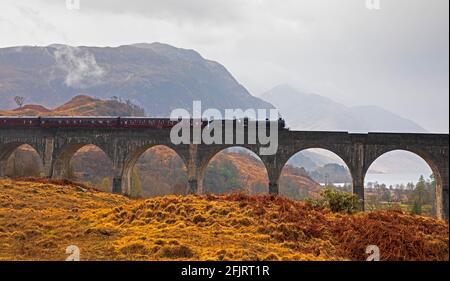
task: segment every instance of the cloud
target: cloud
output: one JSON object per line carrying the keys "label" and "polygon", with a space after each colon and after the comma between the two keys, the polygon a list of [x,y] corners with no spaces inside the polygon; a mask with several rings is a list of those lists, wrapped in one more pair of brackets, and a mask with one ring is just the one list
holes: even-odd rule
{"label": "cloud", "polygon": [[[163,19],[169,19],[178,21],[201,22],[229,22],[241,19],[245,16],[242,9],[248,1],[236,0],[179,0],[135,0],[131,1],[115,0],[80,0],[80,7],[83,12],[125,14],[131,14],[148,17]],[[44,3],[63,5],[64,0],[39,0]]]}
{"label": "cloud", "polygon": [[105,73],[104,69],[98,65],[93,54],[90,53],[86,50],[78,47],[64,46],[56,46],[57,50],[53,53],[58,67],[67,72],[65,82],[67,86],[75,88],[86,88],[94,85],[100,82]]}
{"label": "cloud", "polygon": [[[200,52],[203,57],[220,62],[253,94],[257,95],[278,84],[285,83],[323,95],[348,105],[376,104],[414,120],[431,131],[448,131],[448,75],[449,21],[448,0],[381,0],[381,10],[367,10],[364,0],[178,0],[81,0],[81,9],[77,11],[66,10],[65,0],[2,0],[2,12],[0,24],[0,46],[65,44],[73,46],[116,46],[134,43],[158,41]],[[29,7],[33,12],[16,7]]]}

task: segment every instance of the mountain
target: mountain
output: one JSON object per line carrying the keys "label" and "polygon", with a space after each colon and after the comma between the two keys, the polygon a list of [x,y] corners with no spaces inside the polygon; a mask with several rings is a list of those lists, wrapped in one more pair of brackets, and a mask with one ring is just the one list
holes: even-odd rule
{"label": "mountain", "polygon": [[[427,131],[412,121],[377,106],[371,105],[367,106],[349,107],[334,101],[332,99],[315,94],[299,91],[288,85],[279,85],[264,93],[261,97],[275,106],[286,120],[288,127],[298,130],[320,130],[362,132],[403,132],[422,133]],[[368,172],[399,173],[415,173],[428,175],[430,170],[427,164],[414,155],[396,152],[384,156],[383,164],[376,161]],[[304,167],[309,171],[320,171],[319,167],[329,163],[343,164],[342,160],[336,156],[325,154],[323,150],[303,151],[290,159],[289,164],[300,167]],[[320,178],[316,174],[316,179]]]}
{"label": "mountain", "polygon": [[336,163],[342,165],[346,164],[342,160],[338,159],[332,154],[327,153],[324,151],[313,149],[309,149],[311,150],[306,150],[296,155],[289,160],[289,164],[291,165],[305,168],[308,171],[313,171],[329,163]]}
{"label": "mountain", "polygon": [[145,43],[115,47],[76,47],[55,44],[45,47],[34,47],[28,46],[0,48],[0,103],[3,109],[15,107],[13,96],[24,96],[27,103],[35,103],[49,107],[53,107],[77,95],[82,94],[105,99],[116,97],[128,100],[143,107],[150,116],[168,117],[172,109],[185,108],[192,112],[192,101],[201,100],[203,108],[216,108],[222,110],[226,108],[274,108],[270,104],[252,96],[220,63],[205,59],[197,52],[159,43],[146,44]]}
{"label": "mountain", "polygon": [[299,91],[288,85],[279,85],[264,93],[261,97],[268,102],[272,103],[275,107],[279,109],[281,114],[286,120],[289,127],[298,130],[324,130],[339,131],[362,132],[373,132],[377,131],[386,132],[427,132],[424,128],[410,120],[404,118],[396,114],[376,106],[369,106],[349,107],[322,96],[315,94]]}
{"label": "mountain", "polygon": [[315,181],[321,183],[351,183],[352,181],[351,177],[346,167],[341,165],[332,163],[328,163],[323,166],[319,167],[315,170],[311,172],[311,178]]}
{"label": "mountain", "polygon": [[423,133],[428,131],[413,121],[402,117],[398,115],[380,107],[372,105],[367,106],[359,106],[351,107],[350,110],[355,117],[359,119],[359,122],[363,124],[363,132],[366,127],[368,132],[391,132],[389,131],[396,132]]}

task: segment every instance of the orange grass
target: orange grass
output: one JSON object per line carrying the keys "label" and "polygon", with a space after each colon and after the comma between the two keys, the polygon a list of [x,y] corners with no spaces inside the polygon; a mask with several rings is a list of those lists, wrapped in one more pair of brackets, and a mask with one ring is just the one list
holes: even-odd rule
{"label": "orange grass", "polygon": [[132,200],[120,195],[107,194],[73,182],[38,179],[24,179],[18,180],[0,179],[0,260],[64,260],[68,255],[64,253],[67,246],[75,245],[80,248],[82,260],[362,260],[366,259],[365,248],[372,243],[380,248],[381,260],[448,260],[448,225],[442,221],[390,211],[363,213],[352,215],[332,213],[328,210],[314,208],[304,203],[270,195],[250,196],[241,194],[217,195],[164,196],[145,200]]}

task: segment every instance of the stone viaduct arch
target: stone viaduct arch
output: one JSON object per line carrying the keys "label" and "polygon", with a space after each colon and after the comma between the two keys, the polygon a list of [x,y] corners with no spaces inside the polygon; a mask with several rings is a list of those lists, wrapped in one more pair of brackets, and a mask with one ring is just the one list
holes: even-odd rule
{"label": "stone viaduct arch", "polygon": [[[318,149],[323,150],[329,152],[330,152],[335,155],[334,156],[339,158],[344,166],[344,167],[348,169],[348,172],[350,176],[351,179],[352,177],[352,175],[348,165],[346,161],[343,159],[337,154],[333,152],[334,151],[329,149],[331,148],[312,147],[306,147],[308,148],[303,148],[300,150],[294,153],[289,156],[288,160],[285,161],[283,166],[282,167],[280,172],[279,177],[281,177],[284,170],[288,164],[289,160],[290,160],[296,155],[299,153],[313,149]],[[280,178],[277,179],[280,180]],[[352,183],[353,185],[353,180]]]}
{"label": "stone viaduct arch", "polygon": [[[442,150],[437,147],[430,147],[425,149],[419,145],[385,145],[381,146],[375,146],[371,147],[366,154],[363,172],[364,178],[370,166],[379,158],[385,154],[394,151],[405,151],[410,152],[422,158],[428,165],[431,169],[436,180],[436,209],[437,213],[436,216],[440,218],[445,217],[448,219],[448,199],[449,195],[448,190],[448,184],[449,180],[448,176],[449,172],[448,154],[448,150]],[[444,210],[447,210],[447,215],[445,216]]]}
{"label": "stone viaduct arch", "polygon": [[172,145],[166,145],[156,144],[150,143],[152,144],[145,144],[141,146],[137,147],[131,151],[125,161],[123,166],[121,179],[120,190],[118,190],[118,185],[116,188],[116,192],[118,193],[120,192],[127,195],[130,195],[132,186],[131,182],[133,170],[133,168],[140,156],[146,152],[147,150],[152,148],[156,146],[162,146],[168,148],[176,153],[177,156],[180,157],[186,167],[188,167],[189,162],[188,155],[178,153],[176,149],[178,149]]}
{"label": "stone viaduct arch", "polygon": [[311,148],[320,148],[328,150],[336,154],[348,165],[353,181],[353,191],[364,203],[364,179],[369,166],[380,156],[392,150],[405,150],[417,154],[427,162],[436,176],[438,185],[437,196],[437,216],[448,220],[449,156],[448,158],[449,134],[421,134],[379,133],[357,134],[342,132],[294,131],[284,129],[279,131],[278,144],[278,149],[275,155],[263,155],[259,153],[260,144],[216,144],[208,145],[203,143],[174,145],[170,140],[170,129],[141,129],[65,128],[50,129],[42,128],[0,128],[0,177],[4,158],[19,144],[28,144],[35,148],[42,159],[44,166],[44,176],[49,177],[62,177],[66,175],[67,164],[73,154],[84,145],[92,144],[102,149],[111,160],[113,164],[113,192],[126,194],[129,188],[130,169],[142,152],[155,145],[164,145],[174,150],[186,164],[188,178],[188,193],[202,192],[202,183],[206,166],[214,155],[226,148],[240,146],[248,149],[258,155],[266,167],[269,180],[269,193],[278,194],[278,182],[282,169],[291,156],[300,151]]}
{"label": "stone viaduct arch", "polygon": [[30,144],[26,142],[10,142],[4,144],[0,146],[0,177],[2,177],[6,175],[6,169],[8,160],[13,153],[20,147],[24,145],[28,145],[36,151],[41,159],[43,158],[41,153],[43,152],[39,151],[39,147],[36,147],[36,144]]}
{"label": "stone viaduct arch", "polygon": [[63,146],[54,153],[53,167],[52,172],[52,178],[69,178],[70,162],[77,151],[86,146],[90,145],[94,145],[103,151],[110,159],[112,157],[105,153],[105,149],[98,145],[94,143],[84,142],[76,143],[68,143]]}
{"label": "stone viaduct arch", "polygon": [[206,170],[208,166],[211,162],[214,157],[225,150],[231,148],[242,148],[252,152],[258,156],[263,163],[267,173],[267,176],[269,170],[267,164],[263,159],[259,152],[259,145],[231,144],[227,145],[211,145],[206,149],[200,149],[199,156],[198,155],[199,160],[197,168],[197,172],[198,178],[197,177],[198,184],[197,182],[198,193],[203,193],[203,183]]}

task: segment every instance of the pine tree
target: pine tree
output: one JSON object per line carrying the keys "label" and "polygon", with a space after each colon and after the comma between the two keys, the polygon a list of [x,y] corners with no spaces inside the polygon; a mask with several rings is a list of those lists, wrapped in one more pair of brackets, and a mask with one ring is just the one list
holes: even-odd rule
{"label": "pine tree", "polygon": [[424,175],[421,175],[415,187],[413,195],[413,204],[411,209],[411,213],[419,215],[423,214],[422,213],[422,207],[425,201],[426,197],[426,182],[423,176]]}
{"label": "pine tree", "polygon": [[413,214],[420,215],[422,214],[422,206],[416,199],[413,203],[411,210],[412,215]]}
{"label": "pine tree", "polygon": [[426,182],[423,176],[424,175],[421,175],[417,184],[416,185],[414,192],[414,200],[418,202],[421,206],[422,205],[425,203],[426,199]]}

